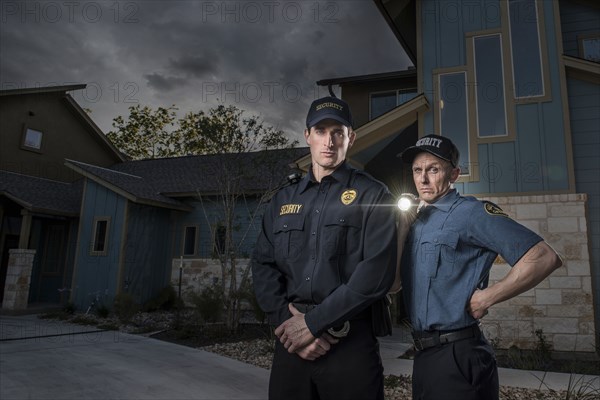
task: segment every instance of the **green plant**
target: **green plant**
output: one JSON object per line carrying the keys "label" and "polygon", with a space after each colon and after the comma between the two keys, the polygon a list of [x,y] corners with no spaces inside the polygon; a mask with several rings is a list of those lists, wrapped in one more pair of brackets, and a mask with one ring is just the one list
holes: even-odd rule
{"label": "green plant", "polygon": [[266,313],[262,309],[259,304],[254,291],[251,283],[247,283],[244,287],[240,289],[240,299],[246,301],[252,307],[253,315],[256,321],[264,325],[266,318]]}
{"label": "green plant", "polygon": [[115,296],[113,308],[116,316],[123,323],[129,323],[132,319],[135,314],[140,311],[140,307],[131,294],[127,293],[121,293]]}
{"label": "green plant", "polygon": [[224,296],[220,285],[216,283],[214,284],[203,288],[200,293],[192,292],[189,296],[190,301],[193,305],[196,311],[205,322],[217,322],[221,320],[223,313]]}
{"label": "green plant", "polygon": [[596,377],[587,377],[584,375],[577,376],[571,373],[569,380],[565,398],[565,400],[591,400],[600,398],[600,388],[597,386],[600,382],[600,378]]}

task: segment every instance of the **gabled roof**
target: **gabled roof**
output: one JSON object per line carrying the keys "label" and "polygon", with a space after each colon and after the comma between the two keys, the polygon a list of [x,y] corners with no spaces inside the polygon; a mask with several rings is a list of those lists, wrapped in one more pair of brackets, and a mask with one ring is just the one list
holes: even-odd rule
{"label": "gabled roof", "polygon": [[363,75],[357,75],[353,76],[324,79],[317,81],[317,85],[323,86],[332,85],[341,85],[349,83],[355,84],[360,83],[370,83],[384,80],[408,78],[416,79],[417,75],[417,71],[413,68],[405,70]]}
{"label": "gabled roof", "polygon": [[72,216],[77,216],[80,211],[80,204],[83,185],[81,180],[73,183],[66,183],[5,171],[0,171],[0,195],[4,195],[24,208],[32,212],[46,214]]}
{"label": "gabled roof", "polygon": [[49,93],[60,92],[64,92],[84,89],[88,85],[84,84],[75,84],[69,85],[38,87],[22,88],[0,90],[0,96],[16,95],[33,94]]}
{"label": "gabled roof", "polygon": [[[225,169],[227,165],[235,165],[238,171],[244,171],[245,178],[239,190],[244,193],[258,193],[270,190],[273,186],[281,183],[295,168],[295,161],[309,152],[308,148],[289,149],[252,152],[180,157],[131,161],[117,164],[109,168],[103,168],[71,160],[66,160],[66,165],[83,175],[137,203],[176,209],[187,210],[191,208],[179,199],[200,194],[216,194],[223,189],[217,180],[218,171]],[[267,158],[276,164],[268,163]]]}
{"label": "gabled roof", "polygon": [[126,157],[112,144],[101,130],[85,111],[67,92],[84,89],[88,86],[85,84],[68,85],[41,87],[23,88],[0,90],[0,97],[29,95],[36,94],[41,94],[62,93],[67,106],[81,121],[93,137],[97,141],[111,153],[115,161],[125,161]]}
{"label": "gabled roof", "polygon": [[374,0],[376,5],[414,65],[417,66],[417,40],[416,23],[417,19],[416,12],[416,0]]}

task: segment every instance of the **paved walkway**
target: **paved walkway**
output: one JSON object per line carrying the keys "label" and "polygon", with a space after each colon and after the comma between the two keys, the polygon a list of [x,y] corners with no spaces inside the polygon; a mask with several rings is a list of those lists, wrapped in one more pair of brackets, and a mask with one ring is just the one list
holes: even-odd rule
{"label": "paved walkway", "polygon": [[[31,316],[0,316],[0,396],[1,400],[44,399],[140,399],[253,400],[266,399],[269,371],[257,367],[200,350],[139,336],[110,331],[99,331],[95,328],[39,319]],[[500,385],[539,388],[566,389],[570,375],[523,371],[500,369]],[[400,331],[393,336],[381,339],[381,350],[386,374],[402,375],[411,374],[412,361],[397,358],[408,348],[406,334]],[[594,379],[596,387],[600,387],[600,377],[588,377]]]}

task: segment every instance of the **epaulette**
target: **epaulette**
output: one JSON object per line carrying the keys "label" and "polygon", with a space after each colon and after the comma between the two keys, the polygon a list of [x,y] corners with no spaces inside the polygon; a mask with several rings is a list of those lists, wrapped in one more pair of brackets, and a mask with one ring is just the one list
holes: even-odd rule
{"label": "epaulette", "polygon": [[287,176],[285,181],[270,191],[265,195],[265,202],[269,202],[274,195],[281,190],[289,186],[297,184],[301,181],[302,177],[302,173],[294,173]]}

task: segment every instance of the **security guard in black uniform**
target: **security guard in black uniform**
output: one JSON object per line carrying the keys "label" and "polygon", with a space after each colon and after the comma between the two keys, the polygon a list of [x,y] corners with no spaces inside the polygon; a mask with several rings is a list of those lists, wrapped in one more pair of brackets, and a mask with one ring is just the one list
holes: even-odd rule
{"label": "security guard in black uniform", "polygon": [[308,114],[305,137],[311,151],[312,167],[302,180],[279,191],[272,199],[266,211],[252,262],[253,281],[258,302],[267,314],[278,338],[270,377],[269,398],[285,400],[296,399],[366,400],[383,398],[383,369],[376,335],[391,334],[391,329],[386,317],[385,297],[394,280],[397,254],[396,245],[397,237],[393,202],[388,189],[366,173],[350,167],[345,160],[347,151],[355,141],[350,110],[346,103],[337,98],[327,97],[313,101]]}

